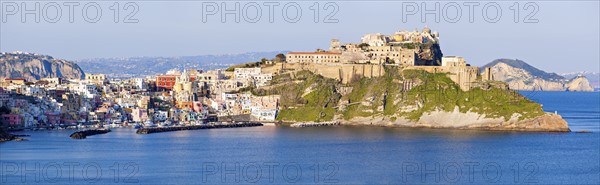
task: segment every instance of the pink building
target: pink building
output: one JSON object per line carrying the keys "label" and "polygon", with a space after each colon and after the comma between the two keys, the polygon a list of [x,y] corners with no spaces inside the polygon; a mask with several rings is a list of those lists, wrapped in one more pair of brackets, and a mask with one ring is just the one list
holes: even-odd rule
{"label": "pink building", "polygon": [[16,114],[3,114],[1,118],[2,118],[3,123],[7,126],[12,127],[17,127],[22,126],[22,120],[20,115]]}
{"label": "pink building", "polygon": [[50,124],[56,125],[60,124],[60,115],[59,113],[47,112],[46,111],[45,115],[47,118],[47,123]]}
{"label": "pink building", "polygon": [[132,119],[133,121],[138,122],[143,122],[147,120],[148,120],[148,115],[146,109],[133,108],[131,113]]}

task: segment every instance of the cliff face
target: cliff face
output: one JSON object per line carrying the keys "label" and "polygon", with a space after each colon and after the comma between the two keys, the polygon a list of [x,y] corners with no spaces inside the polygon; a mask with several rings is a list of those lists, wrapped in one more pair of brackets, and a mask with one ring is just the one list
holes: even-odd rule
{"label": "cliff face", "polygon": [[511,89],[517,90],[540,91],[594,91],[586,77],[578,77],[568,80],[561,76],[554,73],[547,73],[519,60],[499,59],[480,68],[483,70],[487,67],[491,67],[492,75],[494,80],[499,81],[506,82]]}
{"label": "cliff face", "polygon": [[417,59],[416,63],[420,65],[424,65],[437,66],[441,65],[441,59],[443,56],[443,54],[440,47],[438,43],[427,43],[419,47],[419,48],[417,52]]}
{"label": "cliff face", "polygon": [[347,84],[306,71],[290,72],[273,77],[273,85],[252,90],[255,95],[268,95],[277,94],[281,96],[281,106],[277,118],[281,121],[297,122],[314,121],[336,121],[343,124],[412,127],[445,128],[495,130],[534,131],[569,131],[568,125],[560,116],[544,112],[540,105],[513,91],[499,88],[503,86],[502,82],[495,82],[467,91],[462,91],[459,86],[444,74],[439,73],[435,74],[416,70],[398,70],[398,68],[386,66],[386,72],[382,76],[358,79]]}
{"label": "cliff face", "polygon": [[565,84],[566,90],[571,91],[584,91],[589,92],[594,90],[587,78],[582,76],[578,76],[570,80],[569,82]]}
{"label": "cliff face", "polygon": [[0,78],[24,78],[30,81],[37,80],[48,77],[62,77],[72,79],[80,79],[84,78],[84,73],[78,65],[70,61],[59,59],[55,59],[50,56],[24,53],[2,53],[0,56]]}

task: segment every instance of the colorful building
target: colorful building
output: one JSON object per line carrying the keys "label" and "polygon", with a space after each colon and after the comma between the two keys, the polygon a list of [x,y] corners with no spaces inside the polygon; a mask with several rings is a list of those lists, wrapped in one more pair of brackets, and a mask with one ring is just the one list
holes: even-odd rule
{"label": "colorful building", "polygon": [[10,127],[18,127],[22,126],[23,122],[22,121],[22,116],[18,114],[4,114],[0,116],[4,125]]}

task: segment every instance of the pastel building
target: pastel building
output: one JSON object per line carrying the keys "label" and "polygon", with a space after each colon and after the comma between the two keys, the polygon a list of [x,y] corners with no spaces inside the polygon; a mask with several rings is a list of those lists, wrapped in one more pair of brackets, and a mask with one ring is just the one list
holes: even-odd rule
{"label": "pastel building", "polygon": [[14,114],[10,113],[12,114],[5,114],[1,115],[2,123],[3,121],[4,126],[11,127],[21,127],[23,123],[22,116],[18,114]]}

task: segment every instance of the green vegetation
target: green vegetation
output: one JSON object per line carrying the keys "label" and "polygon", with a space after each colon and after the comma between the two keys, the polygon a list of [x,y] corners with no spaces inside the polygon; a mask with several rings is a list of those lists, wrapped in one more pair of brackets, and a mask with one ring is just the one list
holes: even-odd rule
{"label": "green vegetation", "polygon": [[339,83],[332,79],[325,78],[319,75],[316,75],[308,71],[300,71],[293,74],[287,74],[275,76],[272,82],[274,85],[269,89],[255,89],[251,92],[256,95],[264,95],[277,94],[281,96],[280,104],[282,108],[277,117],[278,120],[311,121],[331,121],[335,112],[335,107],[339,100],[340,96],[336,91],[335,86]]}
{"label": "green vegetation", "polygon": [[[375,78],[357,78],[345,85],[336,80],[325,78],[307,71],[303,71],[275,76],[269,88],[252,89],[252,94],[261,95],[277,94],[281,95],[281,110],[278,115],[277,119],[287,121],[331,121],[336,113],[346,120],[358,117],[388,117],[392,120],[397,120],[400,116],[417,122],[424,113],[438,110],[440,111],[453,112],[458,106],[458,111],[465,113],[469,111],[482,114],[489,118],[498,118],[502,117],[507,120],[515,113],[521,114],[520,119],[533,118],[544,114],[541,105],[527,99],[515,91],[498,88],[489,84],[482,84],[483,88],[475,88],[465,92],[455,83],[443,73],[434,74],[419,70],[401,70],[397,67],[385,66],[386,74]],[[343,97],[335,88],[353,88],[350,92]],[[413,84],[411,89],[404,89],[404,83]]]}
{"label": "green vegetation", "polygon": [[262,61],[258,61],[260,62],[253,62],[242,64],[234,65],[226,69],[226,71],[232,72],[236,69],[234,68],[250,68],[259,67],[265,63]]}
{"label": "green vegetation", "polygon": [[[226,71],[232,72],[236,69],[234,68],[249,68],[260,67],[266,65],[268,60],[270,59],[262,58],[261,61],[256,62],[252,62],[241,64],[233,65],[226,69]],[[270,60],[270,61],[277,62],[281,62],[285,61],[286,57],[285,55],[280,53],[275,56],[276,57]]]}
{"label": "green vegetation", "polygon": [[443,74],[433,74],[422,71],[415,71],[405,70],[404,75],[424,81],[423,85],[418,86],[408,91],[406,100],[403,102],[408,104],[415,102],[420,105],[419,109],[415,111],[403,113],[408,119],[417,120],[425,112],[440,110],[451,112],[458,106],[460,112],[464,113],[468,111],[484,114],[489,118],[496,118],[503,117],[507,121],[515,112],[524,115],[519,119],[531,118],[539,116],[544,113],[540,105],[527,99],[515,91],[492,88],[488,90],[483,90],[480,88],[475,88],[465,92],[461,90],[457,85]]}

